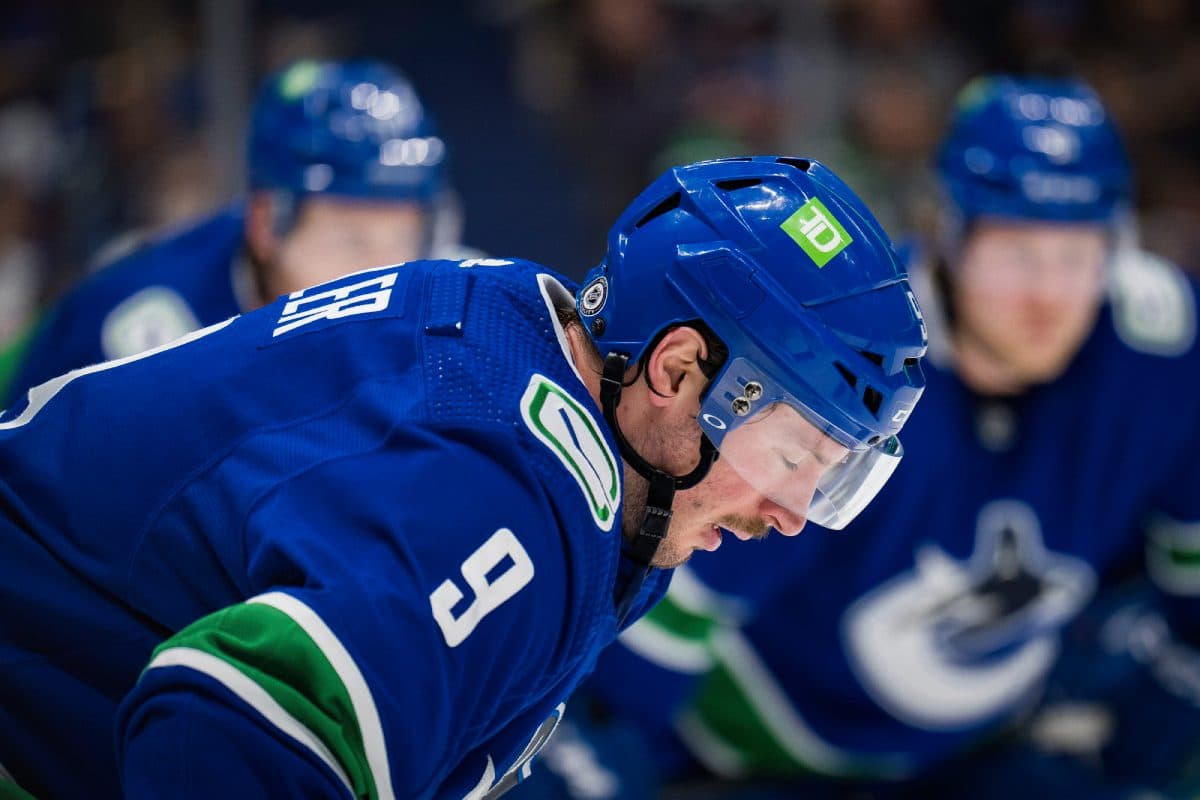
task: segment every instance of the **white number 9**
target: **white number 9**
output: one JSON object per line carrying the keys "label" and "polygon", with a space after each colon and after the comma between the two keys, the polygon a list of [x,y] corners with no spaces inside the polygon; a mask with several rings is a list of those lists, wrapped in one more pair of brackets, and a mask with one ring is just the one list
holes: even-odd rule
{"label": "white number 9", "polygon": [[[510,598],[531,581],[534,575],[534,563],[510,529],[500,528],[473,553],[465,559],[461,567],[462,576],[475,597],[460,615],[455,615],[451,609],[465,597],[461,589],[450,579],[444,581],[429,595],[432,613],[449,647],[456,647],[468,637],[483,618]],[[488,575],[507,558],[511,559],[511,566],[489,582]]]}

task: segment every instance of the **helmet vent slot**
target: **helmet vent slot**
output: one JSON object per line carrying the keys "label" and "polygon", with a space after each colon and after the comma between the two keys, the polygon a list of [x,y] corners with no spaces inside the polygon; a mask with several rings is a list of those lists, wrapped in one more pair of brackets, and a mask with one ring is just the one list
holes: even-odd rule
{"label": "helmet vent slot", "polygon": [[859,351],[862,356],[878,366],[882,367],[884,359],[882,355],[868,351],[862,350],[864,351]]}
{"label": "helmet vent slot", "polygon": [[870,412],[877,417],[882,403],[883,397],[881,393],[873,387],[868,386],[864,392],[863,397],[863,403]]}
{"label": "helmet vent slot", "polygon": [[917,366],[919,362],[919,359],[914,357],[904,359],[903,363],[905,367],[910,367]]}
{"label": "helmet vent slot", "polygon": [[653,208],[636,223],[636,228],[641,228],[652,220],[669,212],[679,207],[681,202],[681,194],[677,192],[662,201]]}
{"label": "helmet vent slot", "polygon": [[858,378],[852,371],[839,361],[835,361],[834,365],[851,388],[855,388],[857,384]]}
{"label": "helmet vent slot", "polygon": [[745,178],[741,179],[734,179],[719,181],[714,184],[720,189],[729,192],[744,188],[760,185],[763,180],[756,178]]}
{"label": "helmet vent slot", "polygon": [[777,163],[787,164],[807,173],[812,165],[811,160],[796,158],[783,157],[776,159]]}

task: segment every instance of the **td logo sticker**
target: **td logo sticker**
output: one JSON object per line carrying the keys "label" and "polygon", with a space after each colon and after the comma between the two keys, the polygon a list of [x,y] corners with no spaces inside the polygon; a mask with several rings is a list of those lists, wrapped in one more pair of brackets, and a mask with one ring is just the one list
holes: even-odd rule
{"label": "td logo sticker", "polygon": [[320,75],[321,71],[319,64],[311,60],[302,60],[290,67],[279,79],[278,89],[281,96],[287,100],[295,100],[312,89]]}
{"label": "td logo sticker", "polygon": [[806,253],[814,262],[818,268],[822,268],[834,257],[852,242],[852,238],[823,204],[816,198],[812,198],[780,225],[781,229],[791,237]]}

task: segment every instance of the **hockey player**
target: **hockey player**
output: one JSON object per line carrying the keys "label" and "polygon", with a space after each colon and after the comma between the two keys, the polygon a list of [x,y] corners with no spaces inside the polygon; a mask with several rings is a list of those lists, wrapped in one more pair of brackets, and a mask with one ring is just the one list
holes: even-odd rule
{"label": "hockey player", "polygon": [[[1010,728],[1037,703],[1062,646],[1061,629],[1148,546],[1150,573],[1168,594],[1168,615],[1191,614],[1200,590],[1200,404],[1200,349],[1196,344],[1196,288],[1177,268],[1121,242],[1131,194],[1128,161],[1097,95],[1080,82],[996,77],[973,82],[963,92],[936,166],[947,191],[945,228],[938,242],[912,250],[907,260],[930,334],[929,393],[904,433],[911,452],[875,504],[841,534],[813,537],[784,552],[769,542],[678,573],[666,600],[601,659],[592,690],[609,712],[648,731],[664,774],[773,778],[789,781],[780,796],[843,797],[866,788],[879,797],[1011,797],[1020,790],[1047,797],[1116,798],[1136,784],[1134,768],[1119,776],[1027,748],[1007,748],[985,773],[980,760],[944,766]],[[1135,635],[1124,624],[1125,649],[1147,659],[1147,648],[1175,656],[1157,679],[1138,678],[1196,718],[1200,657],[1178,657],[1184,642]],[[1090,714],[1033,728],[1069,749],[1090,738],[1093,768],[1107,757],[1102,741],[1113,720]],[[1194,720],[1171,741],[1177,767],[1198,750]],[[1141,720],[1142,755],[1167,756],[1161,733]],[[609,768],[614,786],[622,764],[601,754],[595,772]],[[1063,728],[1086,734],[1071,745]]]}
{"label": "hockey player", "polygon": [[67,370],[144,351],[293,291],[360,269],[426,257],[446,245],[451,218],[447,189],[446,148],[408,79],[390,66],[368,61],[336,62],[299,61],[265,81],[253,109],[247,144],[248,196],[204,220],[145,245],[87,279],[51,308],[25,351],[7,392],[9,403],[29,387]]}
{"label": "hockey player", "polygon": [[0,419],[0,762],[24,789],[43,797],[253,797],[480,798],[497,796],[529,773],[529,760],[556,725],[566,699],[606,644],[661,596],[671,567],[734,536],[796,535],[807,521],[841,528],[871,499],[901,458],[897,434],[922,392],[925,334],[911,291],[885,234],[852,192],[821,164],[800,159],[763,157],[706,162],[669,171],[634,201],[612,228],[606,257],[580,289],[523,260],[425,261],[372,269],[301,291],[143,354],[78,370],[37,386]]}

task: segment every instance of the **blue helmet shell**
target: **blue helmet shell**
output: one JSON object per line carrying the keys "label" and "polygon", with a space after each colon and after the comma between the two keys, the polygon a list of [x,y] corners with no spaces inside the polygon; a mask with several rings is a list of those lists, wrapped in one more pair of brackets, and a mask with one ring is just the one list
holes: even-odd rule
{"label": "blue helmet shell", "polygon": [[1131,168],[1117,130],[1094,90],[1079,80],[990,76],[972,80],[959,94],[950,128],[936,156],[936,168],[949,198],[964,224],[982,215],[1020,220],[1097,223],[1110,223],[1131,203]]}
{"label": "blue helmet shell", "polygon": [[302,60],[269,77],[261,89],[252,114],[247,150],[250,189],[285,191],[298,195],[329,194],[359,198],[432,203],[446,186],[446,148],[408,78],[393,68],[374,61],[330,62]]}
{"label": "blue helmet shell", "polygon": [[[623,213],[610,231],[606,258],[588,276],[577,298],[577,309],[601,356],[617,351],[636,361],[661,331],[673,324],[702,319],[730,349],[729,358],[707,391],[753,379],[781,397],[793,398],[848,445],[872,445],[897,433],[924,389],[919,360],[926,348],[925,328],[905,273],[885,232],[857,196],[829,169],[811,160],[769,156],[709,161],[671,169],[647,188]],[[723,422],[708,435],[719,438],[727,428]]]}

